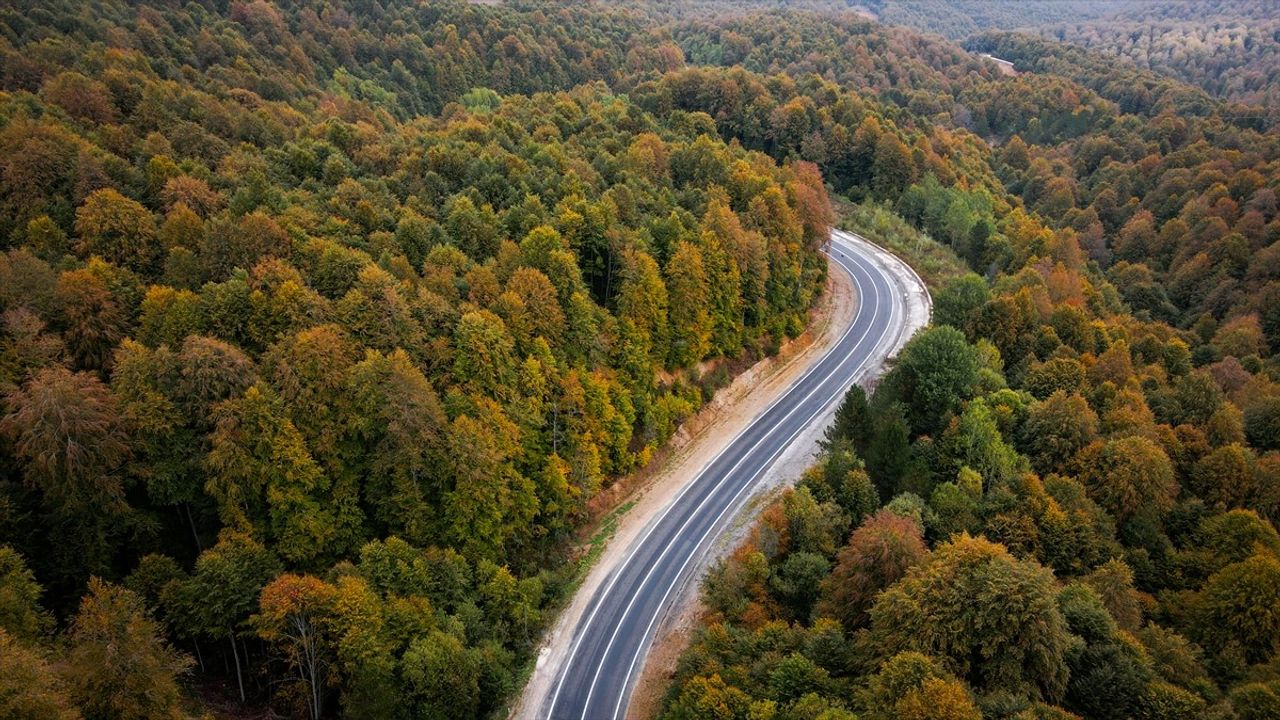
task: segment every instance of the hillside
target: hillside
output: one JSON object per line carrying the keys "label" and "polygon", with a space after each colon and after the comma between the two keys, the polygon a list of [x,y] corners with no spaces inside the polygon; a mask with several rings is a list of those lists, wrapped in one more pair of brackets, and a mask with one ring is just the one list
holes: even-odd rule
{"label": "hillside", "polygon": [[[801,333],[826,276],[820,248],[834,222],[967,267],[935,288],[935,326],[913,340],[874,395],[849,394],[818,466],[764,514],[747,544],[708,578],[705,625],[682,660],[664,712],[671,718],[1263,718],[1280,703],[1280,535],[1280,135],[1259,107],[1276,87],[1250,60],[1179,70],[1029,35],[991,31],[958,43],[821,7],[718,12],[650,5],[437,2],[9,2],[0,4],[0,716],[55,718],[252,717],[464,718],[497,716],[518,687],[542,632],[577,580],[579,532],[598,493],[645,465],[730,373]],[[1066,21],[1048,3],[1026,3],[998,27]],[[1013,61],[1020,74],[1006,77],[980,51]],[[1158,37],[1181,48],[1195,45],[1175,28]],[[830,194],[859,204],[837,219]],[[1197,77],[1231,66],[1219,88]],[[1196,22],[1134,14],[1137,23]],[[962,10],[982,30],[998,23]]]}

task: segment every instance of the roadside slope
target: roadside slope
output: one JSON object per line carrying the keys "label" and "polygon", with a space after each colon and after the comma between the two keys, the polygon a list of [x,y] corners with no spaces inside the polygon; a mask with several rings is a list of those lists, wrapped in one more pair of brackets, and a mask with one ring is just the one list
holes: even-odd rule
{"label": "roadside slope", "polygon": [[[743,535],[766,500],[781,489],[794,483],[818,454],[820,441],[838,406],[837,396],[765,474],[749,500],[735,516],[727,531],[720,536],[702,561],[697,573],[698,582],[689,582],[658,628],[643,669],[634,687],[626,716],[627,720],[643,720],[656,716],[678,660],[688,644],[702,607],[699,592],[700,580],[706,569],[732,551],[743,540]],[[924,282],[910,266],[892,253],[852,232],[833,229],[833,239],[858,249],[891,271],[907,293],[904,316],[886,361],[917,331],[928,324],[932,308],[932,299]],[[869,389],[874,386],[887,368],[887,361],[866,368],[855,381]],[[840,253],[839,245],[832,244],[834,251]],[[832,276],[842,274],[833,269]]]}
{"label": "roadside slope", "polygon": [[[535,670],[513,712],[513,717],[541,717],[551,693],[573,653],[584,615],[595,605],[601,588],[616,572],[681,490],[701,475],[710,462],[812,368],[832,356],[832,350],[847,335],[859,313],[849,272],[844,266],[847,253],[876,266],[881,275],[894,278],[893,284],[904,289],[903,297],[887,304],[893,316],[881,320],[894,328],[879,346],[887,356],[928,318],[928,295],[921,285],[915,294],[904,290],[919,282],[907,267],[887,272],[888,267],[902,264],[888,254],[848,234],[836,233],[830,285],[824,303],[827,309],[811,329],[814,338],[801,352],[753,367],[718,395],[711,411],[716,415],[674,453],[634,499],[634,507],[621,519],[617,532],[573,599],[547,635]],[[769,472],[749,488],[752,497],[791,477],[809,460],[839,394],[824,395],[815,399],[820,411],[776,460],[768,464]],[[697,583],[686,580],[672,594],[666,617],[693,605]],[[700,577],[707,564],[723,550],[717,542],[713,552],[696,552],[690,578]],[[860,367],[855,380],[878,375],[881,355],[877,353],[875,362]],[[728,509],[736,513],[748,504],[746,498]]]}

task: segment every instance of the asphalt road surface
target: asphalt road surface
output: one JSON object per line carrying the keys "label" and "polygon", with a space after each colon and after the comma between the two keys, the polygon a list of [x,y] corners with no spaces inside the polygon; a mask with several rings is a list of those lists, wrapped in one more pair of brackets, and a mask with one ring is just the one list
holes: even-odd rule
{"label": "asphalt road surface", "polygon": [[843,233],[834,232],[829,248],[833,270],[849,273],[858,296],[857,314],[836,345],[722,450],[649,525],[629,550],[628,556],[596,594],[575,631],[572,648],[538,717],[554,720],[620,720],[625,717],[632,688],[641,671],[656,629],[678,595],[687,590],[715,538],[724,531],[764,474],[793,441],[869,369],[875,368],[906,339],[902,331],[907,320],[906,299],[912,290],[899,265],[896,272],[884,254]]}

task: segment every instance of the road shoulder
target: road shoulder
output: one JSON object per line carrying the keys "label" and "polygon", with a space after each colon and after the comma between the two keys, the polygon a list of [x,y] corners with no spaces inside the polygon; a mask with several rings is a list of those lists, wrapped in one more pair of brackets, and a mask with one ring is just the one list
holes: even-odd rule
{"label": "road shoulder", "polygon": [[[704,610],[700,592],[692,591],[678,599],[657,629],[654,640],[647,654],[644,667],[634,686],[626,716],[627,720],[646,720],[657,716],[681,655],[688,646]],[[778,492],[794,483],[813,462],[819,450],[819,442],[839,403],[831,402],[822,414],[813,420],[762,478],[752,497],[735,515],[727,532],[722,533],[701,563],[698,577],[718,559],[725,556],[743,542],[756,517]],[[899,348],[917,331],[928,323],[932,307],[932,300],[925,283],[907,263],[896,255],[854,233],[836,230],[845,242],[858,245],[877,258],[877,264],[887,269],[901,288],[908,288],[905,305],[905,317],[892,347]],[[857,381],[865,387],[872,388],[885,370],[886,362],[866,370]],[[847,280],[843,273],[833,269],[832,276],[838,275]]]}
{"label": "road shoulder", "polygon": [[[844,273],[834,268],[829,272],[827,285],[806,332],[783,346],[778,355],[762,360],[740,374],[695,415],[684,422],[664,450],[664,456],[651,462],[650,468],[618,482],[602,500],[613,508],[632,504],[631,509],[618,519],[615,534],[545,636],[538,655],[535,668],[511,714],[511,718],[533,718],[542,706],[554,682],[554,669],[560,666],[572,646],[573,634],[592,598],[626,556],[631,545],[674,497],[715,455],[837,342],[841,331],[851,323],[857,311],[857,297],[851,282]],[[770,473],[769,483],[787,475],[776,471]],[[685,602],[679,615],[685,614]]]}

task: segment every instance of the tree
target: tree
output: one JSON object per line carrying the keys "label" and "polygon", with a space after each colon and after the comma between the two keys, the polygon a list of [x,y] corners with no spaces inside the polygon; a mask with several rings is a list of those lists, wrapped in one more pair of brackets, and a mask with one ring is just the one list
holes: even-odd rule
{"label": "tree", "polygon": [[886,132],[881,134],[876,144],[872,169],[873,176],[871,184],[874,195],[881,199],[895,199],[914,181],[915,168],[908,148],[893,132]]}
{"label": "tree", "polygon": [[708,677],[699,676],[691,679],[682,685],[680,694],[667,709],[664,717],[674,720],[734,720],[745,717],[751,705],[751,698],[739,688],[727,685],[718,674],[713,674]]}
{"label": "tree", "polygon": [[36,649],[23,644],[0,627],[0,717],[29,720],[80,720],[81,716],[69,696],[67,684],[55,671],[43,653]]}
{"label": "tree", "polygon": [[646,337],[651,356],[656,361],[665,363],[668,347],[668,309],[669,303],[668,290],[659,272],[657,264],[651,256],[638,250],[627,250],[623,255],[621,286],[617,296],[618,316],[621,321],[630,321]]}
{"label": "tree", "polygon": [[670,308],[669,312],[671,352],[668,363],[670,367],[685,367],[696,363],[703,359],[711,349],[712,320],[708,310],[710,298],[706,274],[701,251],[691,243],[680,241],[677,245],[667,265],[666,271]]}
{"label": "tree", "polygon": [[1266,553],[1280,557],[1280,535],[1271,524],[1252,510],[1237,509],[1202,519],[1196,533],[1199,548],[1210,554],[1217,562],[1214,571],[1228,564],[1242,561],[1256,553]]}
{"label": "tree", "polygon": [[453,376],[458,383],[474,392],[483,393],[494,399],[507,399],[511,392],[516,368],[513,343],[501,318],[489,311],[482,310],[465,313],[459,321],[454,333],[455,352],[453,367]]}
{"label": "tree", "polygon": [[514,528],[514,513],[536,512],[536,508],[520,508],[519,504],[537,500],[520,491],[528,483],[509,463],[510,454],[518,445],[518,429],[495,407],[487,407],[481,418],[461,415],[452,422],[448,436],[450,470],[455,484],[444,496],[443,509],[446,536],[452,545],[471,557],[495,559]]}
{"label": "tree", "polygon": [[196,561],[193,576],[180,582],[169,583],[161,592],[161,601],[178,634],[193,638],[202,636],[228,640],[232,652],[241,701],[245,700],[241,663],[241,652],[237,647],[238,629],[258,606],[261,590],[279,571],[279,561],[263,545],[247,534],[225,528],[219,535],[217,544],[201,553]]}
{"label": "tree", "polygon": [[58,305],[63,339],[77,367],[83,369],[107,369],[112,351],[128,330],[128,310],[100,275],[93,271],[103,265],[95,258],[87,268],[65,272],[58,277],[55,295]]}
{"label": "tree", "polygon": [[872,433],[872,419],[865,392],[860,385],[854,384],[849,387],[836,411],[832,424],[828,426],[824,433],[824,445],[828,450],[841,440],[847,440],[858,453],[865,453]]}
{"label": "tree", "polygon": [[1242,507],[1253,496],[1256,484],[1254,480],[1256,459],[1252,451],[1236,442],[1214,450],[1195,463],[1190,472],[1191,489],[1208,504],[1227,508]]}
{"label": "tree", "polygon": [[1125,720],[1133,716],[1154,674],[1137,643],[1118,634],[1116,626],[1097,594],[1088,586],[1074,582],[1059,593],[1059,604],[1071,630],[1082,642],[1073,644],[1068,653],[1068,662],[1071,670],[1066,699],[1067,707],[1087,717],[1111,720]]}
{"label": "tree", "polygon": [[1274,657],[1280,644],[1280,560],[1269,554],[1257,554],[1243,561],[1227,566],[1210,577],[1199,594],[1192,612],[1193,625],[1188,629],[1209,651],[1220,652],[1230,643],[1238,644],[1249,663],[1265,662]]}
{"label": "tree", "polygon": [[980,720],[983,716],[963,684],[953,679],[930,678],[922,682],[920,688],[909,692],[896,702],[894,709],[894,715],[897,720]]}
{"label": "tree", "polygon": [[1123,522],[1140,513],[1159,514],[1171,508],[1179,489],[1169,459],[1162,449],[1149,439],[1133,436],[1094,443],[1081,452],[1078,463],[1081,470],[1080,480],[1088,487],[1091,497],[1110,512],[1119,521]]}
{"label": "tree", "polygon": [[809,694],[822,692],[829,683],[829,676],[826,670],[815,665],[811,660],[800,653],[793,652],[775,664],[768,677],[769,697],[782,704],[790,704]]}
{"label": "tree", "polygon": [[1242,684],[1230,692],[1230,703],[1237,717],[1241,720],[1266,720],[1280,714],[1280,684],[1273,682],[1267,683],[1258,682]]}
{"label": "tree", "polygon": [[66,663],[69,692],[88,717],[107,717],[125,720],[149,720],[157,718],[182,718],[181,694],[176,678],[190,669],[191,661],[168,646],[157,623],[148,616],[140,598],[130,591],[93,578],[68,633]]}
{"label": "tree", "polygon": [[285,259],[291,255],[292,242],[287,232],[273,219],[261,211],[255,211],[242,216],[235,223],[226,217],[217,217],[209,221],[204,232],[200,237],[199,254],[206,278],[216,281],[226,279],[234,269],[250,270],[261,260],[269,257]]}
{"label": "tree", "polygon": [[930,433],[944,427],[948,415],[957,411],[962,401],[966,400],[976,386],[980,364],[976,351],[965,339],[961,332],[949,326],[939,326],[926,329],[912,338],[900,352],[897,361],[886,382],[901,394],[912,428],[919,432]]}
{"label": "tree", "polygon": [[402,661],[402,673],[405,680],[407,693],[414,709],[413,716],[419,720],[467,720],[478,716],[479,694],[479,671],[475,658],[455,636],[439,631],[434,631],[413,640],[404,654]]}
{"label": "tree", "polygon": [[506,288],[521,299],[530,318],[533,334],[545,338],[552,348],[561,348],[565,327],[564,314],[559,304],[555,288],[542,272],[532,268],[522,267],[516,269],[507,282]]}
{"label": "tree", "polygon": [[23,478],[30,487],[38,489],[63,538],[55,547],[56,566],[73,577],[81,572],[105,569],[115,543],[111,540],[121,529],[118,524],[131,513],[125,498],[121,466],[129,452],[128,440],[114,396],[96,377],[56,366],[39,370],[23,387],[12,392],[6,400],[10,411],[0,422],[0,434],[12,439],[14,454],[21,464]]}
{"label": "tree", "polygon": [[371,351],[364,360],[350,369],[344,390],[349,402],[345,423],[347,431],[340,441],[342,456],[337,463],[340,473],[337,480],[345,485],[344,475],[352,475],[350,482],[361,489],[364,504],[371,508],[370,519],[379,527],[422,544],[437,537],[438,521],[436,515],[448,480],[445,472],[448,422],[433,386],[402,350],[387,356]]}
{"label": "tree", "polygon": [[969,403],[959,417],[944,434],[943,440],[949,454],[958,466],[971,468],[991,487],[1001,487],[1013,482],[1025,468],[1025,462],[1002,437],[993,411],[985,400],[979,399]]}
{"label": "tree", "polygon": [[819,615],[839,620],[847,630],[852,630],[866,625],[869,611],[879,593],[905,576],[908,570],[924,561],[928,553],[923,541],[921,528],[915,521],[882,509],[855,530],[837,556],[835,568],[822,584],[821,597],[815,612]]}
{"label": "tree", "polygon": [[1096,592],[1108,612],[1115,620],[1117,625],[1125,631],[1136,632],[1142,624],[1143,616],[1142,598],[1134,586],[1134,573],[1123,560],[1112,558],[1085,577],[1083,581]]}
{"label": "tree", "polygon": [[990,291],[985,280],[973,273],[967,273],[962,276],[949,281],[934,298],[933,320],[937,324],[946,324],[968,333],[978,312],[990,298]]}
{"label": "tree", "polygon": [[1245,429],[1246,435],[1251,445],[1262,450],[1280,450],[1280,397],[1258,399],[1245,408]]}
{"label": "tree", "polygon": [[38,602],[42,589],[20,555],[9,546],[0,546],[0,630],[15,642],[34,642],[51,627],[52,618],[41,609]]}
{"label": "tree", "polygon": [[332,512],[329,480],[314,462],[297,430],[284,414],[270,389],[261,382],[248,389],[242,397],[220,403],[215,410],[216,427],[210,438],[210,449],[205,462],[209,477],[205,490],[218,504],[220,514],[226,525],[270,539],[285,560],[306,565],[330,555],[330,544],[337,533]]}
{"label": "tree", "polygon": [[290,670],[294,672],[303,691],[309,716],[317,720],[323,715],[324,688],[332,682],[328,675],[332,660],[325,642],[324,625],[333,611],[335,589],[313,576],[282,574],[262,589],[258,612],[251,621],[259,637],[280,649]]}
{"label": "tree", "polygon": [[830,568],[830,564],[826,558],[821,555],[810,552],[799,551],[789,553],[783,561],[774,567],[769,580],[769,585],[772,592],[790,612],[791,617],[803,619],[808,617],[819,595],[819,589]]}
{"label": "tree", "polygon": [[1030,457],[1034,468],[1042,474],[1067,472],[1077,454],[1097,438],[1098,426],[1098,417],[1083,397],[1058,390],[1041,402],[1032,405],[1021,431],[1021,446]]}
{"label": "tree", "polygon": [[904,651],[887,660],[871,679],[870,696],[873,705],[870,709],[869,717],[899,720],[978,720],[982,717],[964,685],[944,670],[934,658],[912,651]]}
{"label": "tree", "polygon": [[1057,606],[1054,575],[1033,561],[1016,560],[1002,546],[964,534],[938,547],[928,561],[879,595],[870,612],[872,642],[884,658],[905,650],[928,652],[951,662],[965,680],[976,686],[1053,699],[1060,697],[1065,689],[1068,672],[1065,660],[1071,637]]}
{"label": "tree", "polygon": [[109,262],[141,270],[152,268],[159,250],[156,240],[157,229],[153,216],[145,207],[110,188],[94,191],[87,197],[84,203],[76,212],[75,230],[79,239],[76,248],[81,258],[96,254]]}
{"label": "tree", "polygon": [[446,207],[443,227],[456,246],[476,261],[482,261],[495,254],[498,248],[498,222],[491,206],[486,204],[478,207],[474,201],[466,195],[457,195],[452,198]]}

